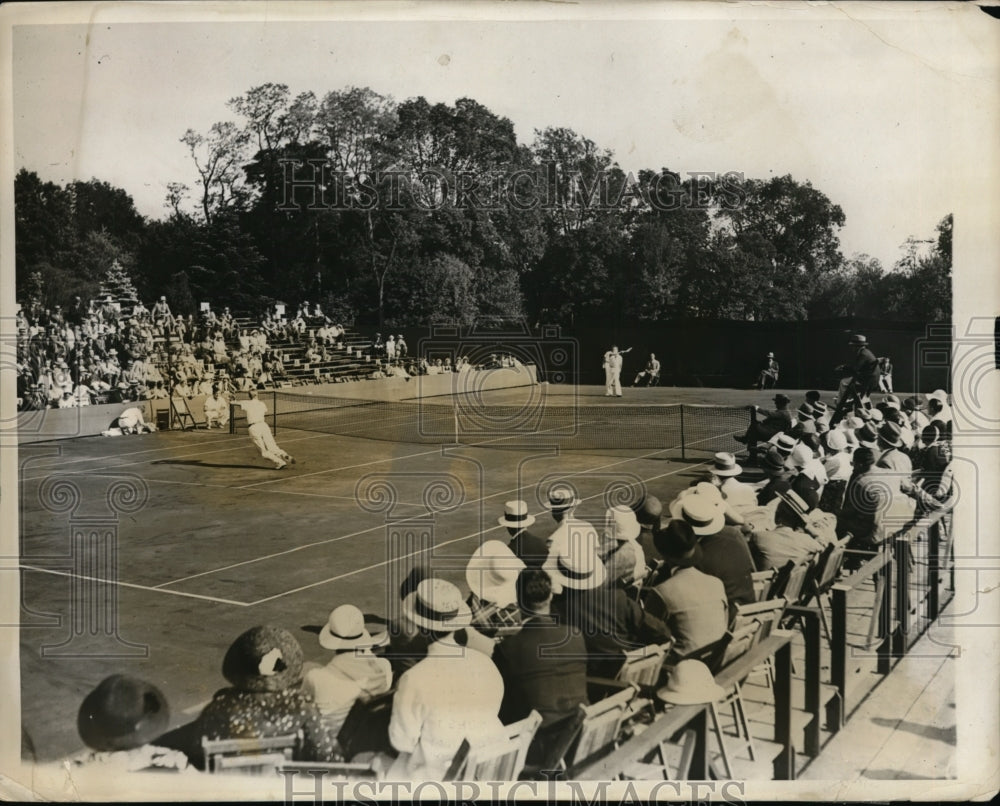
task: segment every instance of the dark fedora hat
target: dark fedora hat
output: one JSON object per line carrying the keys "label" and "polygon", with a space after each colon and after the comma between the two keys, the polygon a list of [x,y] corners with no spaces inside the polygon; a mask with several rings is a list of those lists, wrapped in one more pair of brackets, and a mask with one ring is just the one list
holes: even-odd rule
{"label": "dark fedora hat", "polygon": [[668,564],[676,566],[688,567],[698,564],[701,558],[701,546],[692,526],[684,520],[678,519],[673,519],[668,522],[661,522],[660,528],[656,529],[653,534],[654,546]]}
{"label": "dark fedora hat", "polygon": [[89,748],[99,751],[117,751],[133,749],[148,743],[165,732],[169,723],[170,713],[165,697],[160,690],[151,684],[136,678],[117,674],[105,678],[84,700],[78,712],[77,725],[80,737]]}

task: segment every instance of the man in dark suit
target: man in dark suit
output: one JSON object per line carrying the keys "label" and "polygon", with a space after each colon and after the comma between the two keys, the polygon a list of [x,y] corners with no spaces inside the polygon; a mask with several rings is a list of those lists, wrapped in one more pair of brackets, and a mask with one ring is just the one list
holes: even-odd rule
{"label": "man in dark suit", "polygon": [[846,377],[842,378],[838,392],[836,409],[830,421],[831,428],[841,419],[849,404],[855,397],[860,400],[866,400],[872,391],[878,388],[880,373],[878,359],[868,346],[865,335],[855,334],[849,342],[849,346],[855,352],[850,365],[842,365],[839,369],[845,373]]}
{"label": "man in dark suit", "polygon": [[517,601],[525,618],[521,631],[506,638],[495,647],[494,660],[503,678],[505,687],[500,716],[506,725],[526,717],[534,708],[543,717],[542,726],[546,726],[575,713],[581,704],[587,704],[587,664],[586,647],[580,630],[560,621],[551,613],[552,585],[549,575],[541,568],[524,568],[517,578]]}
{"label": "man in dark suit", "polygon": [[[757,442],[765,442],[778,433],[788,433],[792,429],[793,423],[792,415],[788,408],[790,400],[785,394],[777,393],[774,397],[773,401],[776,407],[774,411],[762,410],[754,405],[754,417],[745,435],[735,437],[736,440],[746,444],[749,451],[753,452]],[[756,419],[763,414],[763,420]]]}

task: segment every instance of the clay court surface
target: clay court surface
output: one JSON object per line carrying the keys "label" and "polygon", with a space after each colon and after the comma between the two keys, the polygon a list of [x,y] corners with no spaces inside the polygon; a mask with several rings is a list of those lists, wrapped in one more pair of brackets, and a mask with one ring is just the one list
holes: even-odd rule
{"label": "clay court surface", "polygon": [[[324,657],[312,631],[338,604],[353,603],[375,616],[387,614],[401,578],[418,559],[463,587],[465,561],[481,540],[509,538],[495,521],[507,499],[524,498],[544,531],[552,521],[540,503],[554,480],[571,481],[583,501],[577,513],[600,526],[609,495],[637,494],[644,488],[666,502],[703,473],[712,451],[742,448],[731,436],[745,428],[746,414],[733,414],[722,431],[713,431],[722,420],[689,418],[686,439],[692,447],[682,461],[677,443],[637,446],[636,432],[655,412],[618,424],[601,418],[601,407],[679,403],[768,406],[774,392],[674,388],[626,389],[624,398],[606,398],[601,387],[542,386],[487,393],[484,403],[521,406],[533,393],[542,405],[574,406],[592,421],[627,430],[629,448],[562,450],[558,434],[541,434],[517,448],[508,440],[483,439],[480,444],[439,445],[396,442],[284,428],[279,418],[276,439],[298,462],[278,472],[259,456],[247,435],[197,429],[118,438],[88,437],[21,447],[22,616],[21,655],[23,729],[42,762],[80,749],[74,721],[80,700],[105,676],[119,671],[148,679],[162,688],[172,707],[172,726],[188,722],[225,682],[220,671],[224,651],[239,633],[257,624],[272,623],[290,628],[300,639],[308,661]],[[117,555],[75,551],[70,530],[109,529],[117,528]],[[114,484],[131,479],[147,498],[114,521],[107,503]],[[390,543],[389,534],[430,534],[434,547],[430,557],[415,543]],[[67,508],[66,490],[78,490],[79,502]],[[797,406],[804,392],[784,390]]]}

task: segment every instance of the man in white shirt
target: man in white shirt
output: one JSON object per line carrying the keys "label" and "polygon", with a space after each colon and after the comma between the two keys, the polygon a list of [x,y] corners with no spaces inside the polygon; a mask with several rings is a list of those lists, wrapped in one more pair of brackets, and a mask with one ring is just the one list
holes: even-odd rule
{"label": "man in white shirt", "polygon": [[504,737],[503,726],[498,716],[504,693],[503,679],[492,660],[481,652],[459,645],[455,640],[454,631],[470,626],[471,612],[457,587],[447,581],[432,578],[423,580],[402,602],[402,613],[429,641],[426,657],[402,674],[397,685],[388,732],[390,741],[400,755],[386,774],[387,780],[441,780],[455,754],[465,738],[473,744],[487,743]]}
{"label": "man in white shirt", "polygon": [[623,362],[623,355],[631,351],[631,347],[619,352],[618,346],[614,345],[609,351],[604,354],[604,361],[603,366],[605,370],[606,382],[606,396],[622,396],[620,379]]}
{"label": "man in white shirt", "polygon": [[224,429],[229,423],[229,403],[227,399],[219,393],[219,389],[217,385],[212,385],[211,394],[205,401],[204,408],[207,424],[207,428],[211,429],[217,425],[220,429]]}
{"label": "man in white shirt", "polygon": [[275,463],[275,469],[284,469],[288,462],[295,463],[295,459],[277,445],[270,428],[266,422],[266,405],[258,399],[258,392],[254,389],[249,389],[249,400],[234,402],[243,409],[246,415],[248,424],[248,431],[255,445],[260,452],[262,457]]}
{"label": "man in white shirt", "polygon": [[574,517],[575,508],[580,504],[573,491],[567,487],[556,486],[550,490],[548,503],[545,505],[558,525],[548,538],[547,542],[550,556],[600,556],[601,542],[596,529],[588,522]]}

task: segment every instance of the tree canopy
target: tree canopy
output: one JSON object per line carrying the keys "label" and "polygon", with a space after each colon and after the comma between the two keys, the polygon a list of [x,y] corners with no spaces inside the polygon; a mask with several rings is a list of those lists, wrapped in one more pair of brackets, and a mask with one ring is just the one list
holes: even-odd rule
{"label": "tree canopy", "polygon": [[144,298],[166,293],[179,311],[205,300],[254,313],[273,301],[316,301],[345,320],[409,325],[438,321],[472,324],[481,319],[516,319],[557,324],[616,323],[695,317],[760,321],[861,316],[944,322],[951,316],[951,215],[944,216],[929,251],[911,238],[890,270],[866,255],[842,256],[839,239],[845,213],[821,190],[793,177],[682,176],[665,168],[626,173],[608,150],[572,129],[554,126],[534,131],[530,145],[519,144],[511,121],[468,97],[447,105],[416,97],[400,102],[364,87],[292,94],[285,84],[266,83],[228,101],[232,119],[177,134],[190,155],[191,172],[168,183],[162,220],[140,217],[127,191],[95,179],[58,186],[22,169],[15,178],[17,298],[52,304],[95,292],[101,274],[116,260],[129,272]]}

